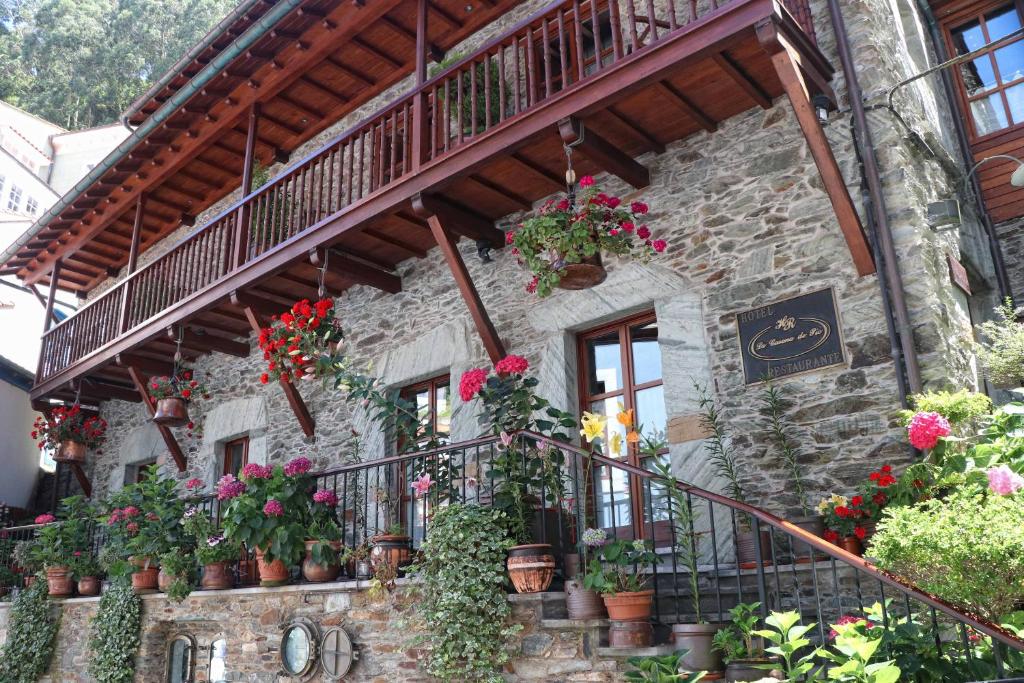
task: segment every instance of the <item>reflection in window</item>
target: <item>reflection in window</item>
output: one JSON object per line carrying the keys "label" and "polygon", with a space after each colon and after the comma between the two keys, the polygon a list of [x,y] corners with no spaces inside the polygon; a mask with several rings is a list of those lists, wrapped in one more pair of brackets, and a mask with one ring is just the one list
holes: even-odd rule
{"label": "reflection in window", "polygon": [[226,683],[227,663],[227,641],[224,639],[217,639],[211,644],[209,670],[209,679],[210,683]]}
{"label": "reflection in window", "polygon": [[189,635],[178,635],[170,643],[168,647],[167,683],[189,683],[193,682],[192,673],[193,659],[195,648],[195,641]]}
{"label": "reflection in window", "polygon": [[249,437],[245,436],[228,442],[224,445],[223,468],[222,475],[231,474],[237,478],[242,469],[248,462]]}
{"label": "reflection in window", "polygon": [[[449,376],[441,376],[403,388],[400,392],[400,397],[415,409],[418,423],[416,429],[416,446],[425,449],[450,442],[452,406]],[[425,531],[424,520],[429,516],[431,501],[427,496],[416,497],[410,495],[412,482],[423,474],[428,472],[438,484],[431,490],[432,495],[458,485],[459,473],[452,471],[452,464],[448,455],[441,455],[412,463],[406,469],[402,485],[403,514],[407,532],[416,543],[423,538]],[[399,451],[407,450],[406,444],[398,443]]]}

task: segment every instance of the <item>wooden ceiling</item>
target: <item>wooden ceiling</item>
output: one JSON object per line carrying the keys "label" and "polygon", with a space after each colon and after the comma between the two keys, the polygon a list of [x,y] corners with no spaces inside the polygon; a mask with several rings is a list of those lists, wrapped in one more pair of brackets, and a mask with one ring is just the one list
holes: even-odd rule
{"label": "wooden ceiling", "polygon": [[[287,159],[289,153],[414,71],[416,2],[384,0],[369,3],[334,0],[310,0],[301,4],[153,131],[49,223],[0,268],[0,274],[15,273],[27,283],[47,283],[54,260],[63,259],[59,287],[84,295],[127,264],[136,202],[143,192],[146,196],[140,251],[147,249],[183,225],[193,225],[196,216],[240,186],[249,106],[258,101],[262,108],[255,155],[264,166]],[[428,34],[434,56],[439,57],[468,36],[523,0],[429,0]],[[213,59],[273,7],[273,3],[259,3],[224,30],[223,35],[181,70],[181,74],[136,107],[128,122],[140,126]]]}

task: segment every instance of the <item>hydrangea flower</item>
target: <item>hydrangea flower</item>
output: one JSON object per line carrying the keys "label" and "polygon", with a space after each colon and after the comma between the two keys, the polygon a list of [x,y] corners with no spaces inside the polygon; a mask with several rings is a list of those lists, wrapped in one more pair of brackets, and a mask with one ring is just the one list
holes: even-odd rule
{"label": "hydrangea flower", "polygon": [[284,473],[288,476],[296,476],[308,472],[312,467],[312,462],[307,458],[299,456],[286,463],[284,467]]}
{"label": "hydrangea flower", "polygon": [[1024,488],[1024,478],[1009,468],[1004,464],[987,470],[987,474],[990,490],[999,495],[1010,495]]}
{"label": "hydrangea flower", "polygon": [[245,483],[237,479],[232,474],[226,474],[219,481],[216,488],[218,500],[229,500],[241,495],[246,491],[246,487]]}
{"label": "hydrangea flower", "polygon": [[197,478],[193,478],[186,481],[185,488],[190,491],[199,489],[203,487],[203,483],[201,479]]}
{"label": "hydrangea flower", "polygon": [[475,368],[464,373],[460,379],[459,394],[463,402],[467,402],[471,401],[486,383],[488,373],[485,369]]}
{"label": "hydrangea flower", "polygon": [[313,496],[314,502],[328,505],[333,507],[337,505],[338,499],[336,495],[333,491],[323,489],[315,492]]}
{"label": "hydrangea flower", "polygon": [[951,426],[947,419],[938,413],[934,412],[920,412],[914,415],[908,427],[908,435],[910,443],[917,449],[924,450],[933,448],[937,445],[940,438],[947,436],[951,433]]}
{"label": "hydrangea flower", "polygon": [[246,479],[269,479],[272,475],[273,469],[269,466],[264,466],[254,463],[247,463],[242,470],[242,477]]}
{"label": "hydrangea flower", "polygon": [[604,530],[595,528],[587,528],[582,535],[582,540],[585,546],[592,548],[601,547],[607,542],[607,535]]}
{"label": "hydrangea flower", "polygon": [[35,524],[48,524],[56,521],[56,517],[54,515],[46,513],[48,514],[41,514],[35,518]]}
{"label": "hydrangea flower", "polygon": [[270,499],[264,504],[263,511],[264,515],[268,517],[281,517],[284,513],[284,507],[280,502],[274,499]]}

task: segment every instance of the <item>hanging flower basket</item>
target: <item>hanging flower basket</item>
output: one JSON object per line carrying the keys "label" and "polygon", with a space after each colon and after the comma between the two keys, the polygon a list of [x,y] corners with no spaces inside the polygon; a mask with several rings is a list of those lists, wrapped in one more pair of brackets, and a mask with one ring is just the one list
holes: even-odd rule
{"label": "hanging flower basket", "polygon": [[152,378],[149,384],[149,394],[156,404],[152,420],[155,424],[171,427],[182,427],[190,422],[187,405],[192,400],[201,396],[208,399],[209,395],[207,387],[196,379],[193,370],[186,368],[180,368],[171,376],[163,376]]}
{"label": "hanging flower basket", "polygon": [[87,449],[85,444],[71,440],[67,440],[62,442],[59,450],[55,453],[54,458],[55,462],[77,463],[81,464],[86,462]]}
{"label": "hanging flower basket", "polygon": [[643,202],[633,202],[626,206],[619,197],[611,196],[597,188],[592,177],[586,176],[578,181],[581,192],[577,201],[572,192],[563,198],[549,200],[536,215],[523,221],[518,228],[506,233],[506,243],[512,245],[521,265],[532,272],[533,278],[526,286],[527,291],[536,293],[542,297],[549,295],[553,288],[583,289],[595,286],[605,279],[606,273],[602,260],[602,252],[646,261],[667,248],[665,240],[652,238],[650,229],[642,222],[649,209]]}
{"label": "hanging flower basket", "polygon": [[85,463],[87,452],[89,448],[98,449],[104,441],[107,422],[98,416],[86,416],[82,411],[80,405],[76,404],[69,407],[61,406],[53,408],[49,415],[36,418],[31,436],[35,439],[40,450],[48,449],[52,451],[54,460],[58,462],[70,462]]}
{"label": "hanging flower basket", "polygon": [[337,346],[344,339],[340,323],[336,318],[333,300],[328,298],[311,304],[309,300],[302,300],[295,303],[290,310],[273,317],[271,326],[261,330],[257,340],[267,363],[266,371],[260,377],[261,384],[267,384],[272,379],[287,381],[316,379],[335,366]]}

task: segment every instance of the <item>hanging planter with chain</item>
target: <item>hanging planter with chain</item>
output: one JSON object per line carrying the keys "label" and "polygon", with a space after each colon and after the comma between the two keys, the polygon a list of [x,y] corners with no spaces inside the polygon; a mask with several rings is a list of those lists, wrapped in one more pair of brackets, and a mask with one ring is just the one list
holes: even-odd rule
{"label": "hanging planter with chain", "polygon": [[75,404],[68,406],[58,406],[49,411],[49,415],[36,418],[31,436],[37,440],[37,446],[42,450],[49,449],[53,454],[54,461],[85,463],[87,449],[100,447],[104,441],[107,422],[98,416],[86,416],[76,398]]}
{"label": "hanging planter with chain", "polygon": [[170,427],[179,427],[190,423],[187,404],[199,396],[208,400],[210,396],[207,387],[196,378],[194,371],[181,363],[181,335],[179,334],[172,375],[151,378],[148,387],[149,395],[156,403],[152,421],[159,425]]}
{"label": "hanging planter with chain", "polygon": [[554,287],[573,290],[590,288],[604,281],[606,274],[601,252],[635,258],[644,261],[665,250],[667,242],[654,238],[643,220],[649,206],[637,200],[627,205],[619,198],[601,191],[590,176],[580,177],[577,197],[575,172],[572,167],[572,145],[565,145],[567,193],[565,197],[548,200],[537,213],[506,234],[506,243],[514,246],[513,253],[521,264],[534,274],[526,289],[543,297],[549,295]]}

